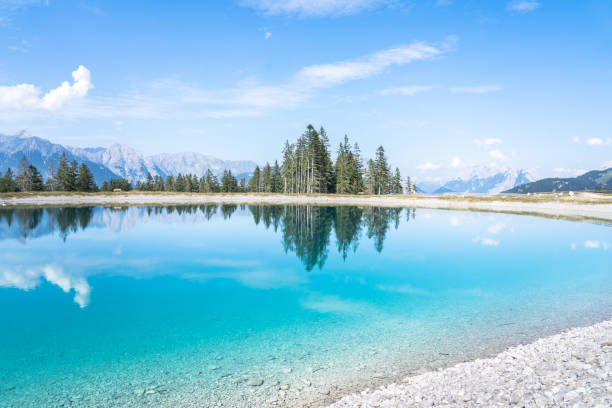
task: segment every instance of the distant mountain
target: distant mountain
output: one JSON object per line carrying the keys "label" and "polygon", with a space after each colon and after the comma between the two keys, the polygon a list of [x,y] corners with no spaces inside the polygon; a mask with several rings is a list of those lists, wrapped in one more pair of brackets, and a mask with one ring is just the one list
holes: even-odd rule
{"label": "distant mountain", "polygon": [[443,186],[442,186],[432,192],[434,194],[443,194],[454,193],[454,191],[447,188]]}
{"label": "distant mountain", "polygon": [[580,191],[601,189],[608,190],[612,190],[612,168],[605,170],[596,170],[588,172],[580,176],[573,178],[549,178],[514,187],[503,192],[507,193],[517,193],[521,194],[530,193],[555,192]]}
{"label": "distant mountain", "polygon": [[21,159],[25,156],[28,162],[36,166],[46,180],[49,167],[52,163],[56,169],[63,152],[71,163],[74,160],[80,163],[85,163],[93,173],[96,183],[100,184],[104,181],[112,177],[118,177],[115,173],[103,165],[84,157],[73,149],[58,144],[54,144],[47,140],[41,138],[30,136],[24,132],[12,136],[0,135],[0,171],[4,174],[9,167],[16,173]]}
{"label": "distant mountain", "polygon": [[40,170],[46,179],[49,166],[52,161],[56,166],[63,152],[70,162],[74,160],[80,163],[84,162],[92,170],[96,183],[100,184],[112,177],[123,177],[133,182],[145,179],[148,172],[153,176],[166,177],[170,175],[176,177],[179,173],[186,174],[195,174],[201,177],[209,169],[218,176],[222,174],[225,169],[230,170],[239,178],[249,178],[257,163],[250,161],[225,161],[212,156],[194,153],[184,153],[160,154],[146,157],[140,152],[126,145],[114,144],[106,148],[101,147],[89,148],[77,148],[53,143],[47,140],[28,135],[25,131],[13,136],[0,135],[0,171],[4,173],[10,166],[14,171],[19,167],[19,162],[23,156]]}
{"label": "distant mountain", "polygon": [[496,194],[508,189],[527,183],[534,181],[534,179],[527,171],[520,169],[513,169],[509,168],[500,170],[483,167],[476,167],[471,169],[471,173],[463,178],[459,177],[446,183],[433,192],[435,194],[458,193],[467,193]]}

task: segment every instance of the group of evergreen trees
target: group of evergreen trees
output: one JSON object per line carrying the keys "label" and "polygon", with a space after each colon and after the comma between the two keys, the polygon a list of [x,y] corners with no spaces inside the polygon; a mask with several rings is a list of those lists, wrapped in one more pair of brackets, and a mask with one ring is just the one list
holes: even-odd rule
{"label": "group of evergreen trees", "polygon": [[[382,146],[377,149],[375,158],[368,161],[366,170],[364,168],[358,143],[351,146],[347,135],[338,148],[336,162],[332,163],[329,147],[329,140],[323,127],[318,131],[310,124],[304,133],[300,136],[295,144],[291,144],[287,141],[283,150],[282,179],[282,193],[323,193],[356,194],[363,192],[370,194],[391,194],[412,193],[416,191],[415,186],[411,184],[409,177],[406,181],[405,188],[398,168],[392,173]],[[273,183],[274,177],[270,177],[270,183]],[[265,179],[263,191],[274,191],[265,189]]]}
{"label": "group of evergreen trees", "polygon": [[[240,184],[230,170],[225,170],[220,181],[212,171],[208,169],[203,177],[199,177],[193,174],[188,174],[184,175],[179,173],[176,178],[172,176],[167,176],[165,180],[160,176],[153,177],[148,173],[145,181],[137,181],[135,185],[135,190],[146,191],[190,192],[198,193],[241,192],[246,191],[246,179],[241,179]],[[114,188],[121,188],[126,191],[131,190],[131,185],[125,185],[126,181],[122,179],[125,187],[120,186],[118,180],[112,180],[108,186],[110,192]],[[106,181],[101,190],[105,191]]]}
{"label": "group of evergreen trees", "polygon": [[28,162],[24,155],[21,160],[16,177],[13,172],[9,167],[6,172],[0,179],[0,192],[25,192],[48,191],[69,191],[94,192],[98,190],[91,171],[84,162],[79,167],[76,161],[69,163],[65,155],[63,153],[60,158],[57,171],[52,163],[49,167],[49,173],[46,182],[43,182],[43,177],[36,167]]}

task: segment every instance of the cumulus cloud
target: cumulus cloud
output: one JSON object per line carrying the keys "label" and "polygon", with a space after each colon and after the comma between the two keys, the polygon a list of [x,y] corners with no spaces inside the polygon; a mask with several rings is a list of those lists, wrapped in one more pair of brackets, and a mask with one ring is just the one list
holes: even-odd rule
{"label": "cumulus cloud", "polygon": [[436,88],[435,86],[421,86],[415,85],[413,86],[408,86],[393,88],[389,88],[379,91],[379,94],[384,96],[391,95],[398,95],[413,96],[418,93],[432,90]]}
{"label": "cumulus cloud", "polygon": [[536,1],[531,1],[524,0],[520,1],[513,1],[507,4],[507,9],[512,12],[523,14],[536,10],[541,4]]}
{"label": "cumulus cloud", "polygon": [[64,82],[57,88],[51,90],[41,97],[41,90],[33,84],[20,84],[13,86],[4,86],[0,87],[0,109],[20,110],[37,109],[52,111],[57,111],[72,101],[78,99],[82,98],[94,87],[91,81],[91,75],[89,70],[82,65],[72,72],[73,83]]}
{"label": "cumulus cloud", "polygon": [[284,14],[306,16],[315,16],[344,15],[353,14],[365,9],[371,9],[382,5],[389,2],[386,0],[242,0],[241,5],[248,7],[253,8],[266,14],[277,15]]}
{"label": "cumulus cloud", "polygon": [[492,84],[490,85],[464,86],[458,86],[450,88],[451,92],[456,93],[465,93],[480,94],[484,94],[488,93],[502,90],[502,86]]}
{"label": "cumulus cloud", "polygon": [[269,40],[267,39],[271,38],[272,34],[270,32],[266,32],[264,35],[264,39]]}
{"label": "cumulus cloud", "polygon": [[74,300],[82,309],[89,304],[91,289],[85,278],[73,276],[66,272],[60,267],[52,265],[46,265],[40,268],[36,268],[20,270],[10,269],[0,269],[0,287],[10,287],[25,290],[31,290],[37,287],[41,282],[42,278],[59,287],[66,293],[68,293],[74,290]]}
{"label": "cumulus cloud", "polygon": [[460,157],[456,156],[452,158],[450,162],[450,167],[452,168],[456,168],[460,167],[462,161]]}
{"label": "cumulus cloud", "polygon": [[579,143],[580,142],[580,138],[579,137],[575,137],[571,140],[575,143]]}

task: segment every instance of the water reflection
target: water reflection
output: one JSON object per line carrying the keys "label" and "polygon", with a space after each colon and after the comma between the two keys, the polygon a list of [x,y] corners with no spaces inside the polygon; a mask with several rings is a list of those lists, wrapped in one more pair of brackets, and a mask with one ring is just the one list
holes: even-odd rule
{"label": "water reflection", "polygon": [[390,228],[398,228],[402,214],[406,212],[406,221],[415,217],[415,209],[368,207],[323,207],[292,205],[287,206],[216,204],[193,206],[139,207],[116,207],[111,208],[93,207],[30,209],[9,209],[0,211],[0,239],[18,239],[23,242],[49,235],[56,235],[64,241],[72,234],[76,234],[88,228],[103,228],[115,231],[126,231],[150,220],[166,222],[195,223],[202,223],[210,221],[216,216],[228,221],[239,208],[244,214],[250,214],[254,223],[281,233],[284,250],[295,254],[302,262],[306,270],[310,271],[316,267],[323,268],[329,253],[330,239],[333,233],[338,253],[346,260],[350,253],[356,251],[363,233],[374,242],[375,249],[380,253],[383,249],[384,241]]}

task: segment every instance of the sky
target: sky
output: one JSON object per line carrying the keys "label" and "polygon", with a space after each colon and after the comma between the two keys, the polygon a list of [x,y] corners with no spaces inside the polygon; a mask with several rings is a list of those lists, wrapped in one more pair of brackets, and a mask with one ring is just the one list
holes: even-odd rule
{"label": "sky", "polygon": [[417,180],[432,181],[462,175],[477,166],[525,168],[538,176],[573,176],[587,170],[612,167],[612,2],[605,0],[558,1],[548,0],[286,0],[134,1],[57,0],[0,0],[0,134],[14,134],[21,131],[72,146],[106,146],[121,142],[147,154],[187,151],[209,154],[225,159],[249,159],[261,163],[279,158],[285,140],[295,140],[309,124],[326,127],[334,151],[345,134],[359,143],[365,157],[373,156],[377,145],[384,145],[391,164]]}

